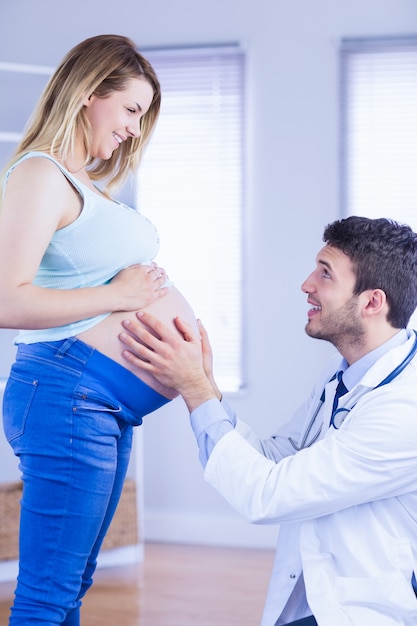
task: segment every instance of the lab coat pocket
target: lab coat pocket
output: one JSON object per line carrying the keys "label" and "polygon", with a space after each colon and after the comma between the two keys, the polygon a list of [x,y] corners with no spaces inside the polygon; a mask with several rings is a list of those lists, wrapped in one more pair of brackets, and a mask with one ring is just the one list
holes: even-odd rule
{"label": "lab coat pocket", "polygon": [[38,381],[31,378],[25,378],[17,375],[11,372],[5,388],[3,399],[3,421],[5,436],[10,444],[23,435],[25,428],[27,417],[34,398],[38,383]]}
{"label": "lab coat pocket", "polygon": [[350,617],[353,623],[359,623],[358,618],[365,621],[359,622],[370,626],[398,625],[409,626],[417,623],[417,608],[415,596],[410,582],[406,581],[400,570],[376,577],[337,577],[335,581],[335,591],[344,610]]}

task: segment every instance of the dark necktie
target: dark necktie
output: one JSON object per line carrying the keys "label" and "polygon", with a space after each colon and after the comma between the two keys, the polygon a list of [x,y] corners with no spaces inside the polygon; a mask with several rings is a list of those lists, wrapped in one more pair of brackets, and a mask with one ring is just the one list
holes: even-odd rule
{"label": "dark necktie", "polygon": [[330,426],[335,426],[334,421],[334,417],[338,407],[339,398],[348,392],[348,390],[344,384],[342,378],[342,372],[338,372],[337,376],[339,381],[336,389],[333,404],[332,413],[330,421]]}

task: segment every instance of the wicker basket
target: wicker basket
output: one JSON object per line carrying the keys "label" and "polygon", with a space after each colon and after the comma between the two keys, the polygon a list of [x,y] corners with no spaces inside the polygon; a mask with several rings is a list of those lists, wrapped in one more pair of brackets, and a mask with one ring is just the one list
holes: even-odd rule
{"label": "wicker basket", "polygon": [[130,479],[126,479],[120,501],[111,525],[103,543],[102,549],[104,550],[131,545],[135,545],[139,543],[138,521],[137,512],[136,489],[136,484],[134,480]]}
{"label": "wicker basket", "polygon": [[4,483],[0,485],[0,560],[9,560],[16,559],[18,555],[18,531],[20,512],[20,501],[22,493],[22,483],[20,481],[11,483]]}
{"label": "wicker basket", "polygon": [[[103,544],[103,550],[132,545],[136,545],[139,541],[136,496],[136,485],[134,480],[126,479],[119,505],[113,520]],[[19,503],[22,495],[22,481],[0,484],[0,560],[10,560],[18,558],[18,532],[20,509]]]}

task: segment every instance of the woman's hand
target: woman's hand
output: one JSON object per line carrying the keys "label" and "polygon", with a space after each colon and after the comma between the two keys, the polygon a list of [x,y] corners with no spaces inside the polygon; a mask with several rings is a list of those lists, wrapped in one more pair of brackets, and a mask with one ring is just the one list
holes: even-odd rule
{"label": "woman's hand", "polygon": [[116,289],[118,306],[113,311],[134,311],[145,307],[166,294],[169,288],[164,286],[167,280],[167,276],[165,270],[153,262],[151,265],[143,265],[139,264],[127,267],[119,272],[112,280],[109,284]]}

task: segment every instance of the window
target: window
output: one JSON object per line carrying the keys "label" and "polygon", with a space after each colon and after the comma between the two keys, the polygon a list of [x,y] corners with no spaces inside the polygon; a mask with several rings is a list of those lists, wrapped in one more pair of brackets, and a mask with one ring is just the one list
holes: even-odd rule
{"label": "window", "polygon": [[343,206],[345,214],[363,214],[372,217],[384,216],[408,223],[417,231],[417,38],[395,40],[385,39],[344,40],[342,47],[342,120]]}
{"label": "window", "polygon": [[[342,170],[342,210],[345,215],[364,215],[372,218],[387,217],[408,224],[417,232],[417,36],[397,39],[361,39],[343,40],[341,50],[341,99],[342,119],[341,138],[342,152],[341,156]],[[412,318],[412,326],[417,327],[417,314]]]}
{"label": "window", "polygon": [[4,167],[21,139],[22,130],[26,124],[46,83],[53,71],[51,67],[5,62],[0,62],[0,81],[2,97],[0,101],[0,171]]}
{"label": "window", "polygon": [[214,353],[216,378],[224,391],[235,391],[242,387],[242,179],[243,157],[243,54],[236,45],[221,47],[143,51],[156,70],[162,89],[161,113],[156,129],[142,161],[137,181],[136,206],[155,223],[160,234],[161,246],[158,261],[191,303],[197,316],[201,318],[209,333]]}

